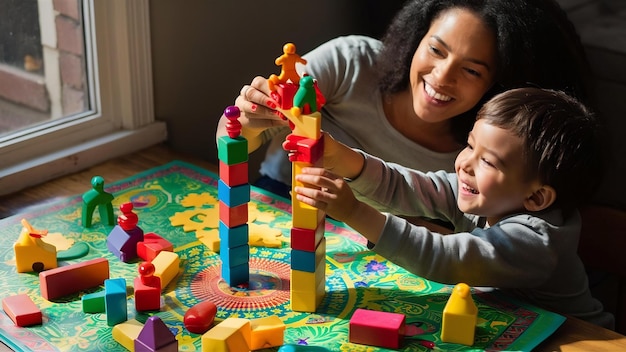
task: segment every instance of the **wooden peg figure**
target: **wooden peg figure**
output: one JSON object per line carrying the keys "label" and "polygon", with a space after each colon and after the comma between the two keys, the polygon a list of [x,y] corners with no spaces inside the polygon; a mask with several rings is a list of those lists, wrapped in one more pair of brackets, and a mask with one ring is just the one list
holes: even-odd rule
{"label": "wooden peg figure", "polygon": [[238,119],[240,116],[240,109],[236,106],[230,106],[225,109],[224,114],[228,120],[226,124],[227,133],[230,138],[235,138],[239,136],[241,131],[242,126]]}
{"label": "wooden peg figure", "polygon": [[112,194],[108,193],[104,190],[104,179],[100,176],[94,176],[91,181],[92,189],[84,193],[82,197],[83,199],[82,220],[83,226],[87,228],[91,227],[93,213],[96,207],[99,209],[100,218],[102,223],[110,226],[114,226],[114,218],[112,202],[114,198]]}
{"label": "wooden peg figure", "polygon": [[118,217],[117,221],[119,226],[124,230],[128,232],[137,228],[138,221],[138,217],[133,211],[134,206],[131,202],[127,202],[120,205],[120,209],[121,213]]}
{"label": "wooden peg figure", "polygon": [[282,67],[280,75],[271,75],[268,81],[268,85],[271,91],[275,91],[275,85],[282,83],[286,83],[289,81],[295,85],[299,84],[300,77],[296,69],[296,63],[300,63],[306,65],[307,61],[299,56],[296,52],[296,46],[292,43],[288,43],[283,46],[283,55],[275,59],[275,64]]}
{"label": "wooden peg figure", "polygon": [[441,340],[444,342],[461,344],[471,346],[474,342],[474,337],[477,320],[478,310],[472,297],[471,293],[471,289],[466,283],[460,283],[455,286],[447,303],[443,311],[443,315],[441,333]]}

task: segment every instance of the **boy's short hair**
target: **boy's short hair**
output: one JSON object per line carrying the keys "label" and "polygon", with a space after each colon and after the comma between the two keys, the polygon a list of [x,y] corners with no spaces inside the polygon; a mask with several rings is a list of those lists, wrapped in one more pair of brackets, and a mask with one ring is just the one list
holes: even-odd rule
{"label": "boy's short hair", "polygon": [[600,122],[594,113],[576,99],[560,91],[529,87],[509,90],[495,96],[482,107],[477,116],[477,120],[481,119],[494,126],[505,129],[522,138],[524,147],[524,156],[528,178],[538,178],[541,182],[554,188],[557,195],[555,205],[568,212],[588,200],[598,187],[604,171],[602,140],[602,131]]}

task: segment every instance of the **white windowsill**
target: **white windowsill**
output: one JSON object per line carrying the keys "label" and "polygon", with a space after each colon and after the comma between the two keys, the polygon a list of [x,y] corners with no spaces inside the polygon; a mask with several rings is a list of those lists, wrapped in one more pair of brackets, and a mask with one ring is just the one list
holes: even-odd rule
{"label": "white windowsill", "polygon": [[166,140],[167,136],[166,125],[162,122],[155,122],[135,130],[127,130],[115,132],[87,142],[41,156],[35,159],[22,162],[5,169],[0,169],[0,195],[16,192],[22,189],[39,184],[58,177],[76,172],[111,159],[143,149]]}

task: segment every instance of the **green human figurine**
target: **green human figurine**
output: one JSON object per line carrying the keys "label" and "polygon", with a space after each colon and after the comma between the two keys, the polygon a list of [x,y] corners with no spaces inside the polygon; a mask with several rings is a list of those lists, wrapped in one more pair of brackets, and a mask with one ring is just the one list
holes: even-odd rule
{"label": "green human figurine", "polygon": [[317,106],[315,84],[314,79],[310,76],[305,76],[300,79],[299,88],[296,93],[293,99],[293,106],[291,111],[294,116],[299,117],[301,113],[308,114],[315,112],[318,110]]}
{"label": "green human figurine", "polygon": [[83,198],[82,221],[84,227],[89,228],[92,224],[92,216],[96,207],[98,207],[101,221],[103,224],[107,224],[113,226],[115,221],[113,211],[112,201],[115,197],[113,195],[104,191],[104,179],[100,176],[94,176],[91,181],[92,189],[84,193],[82,197]]}

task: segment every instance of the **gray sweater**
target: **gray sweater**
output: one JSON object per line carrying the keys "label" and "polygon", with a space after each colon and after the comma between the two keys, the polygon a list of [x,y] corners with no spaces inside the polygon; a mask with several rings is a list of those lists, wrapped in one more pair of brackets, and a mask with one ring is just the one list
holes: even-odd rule
{"label": "gray sweater", "polygon": [[[461,212],[457,206],[457,174],[441,171],[424,173],[387,162],[364,153],[365,159],[364,169],[358,178],[350,181],[351,188],[357,193],[369,198],[377,208],[386,212],[386,223],[374,251],[418,276],[445,284],[467,283],[471,286],[485,286],[497,288],[545,309],[578,317],[609,328],[613,318],[604,313],[601,303],[591,296],[588,285],[588,280],[582,261],[576,254],[581,224],[579,212],[565,218],[559,209],[552,209],[539,213],[526,213],[512,214],[490,227],[486,225],[485,218]],[[454,227],[455,234],[443,235],[412,224],[400,217],[392,214],[407,216],[418,216],[449,221]]]}

